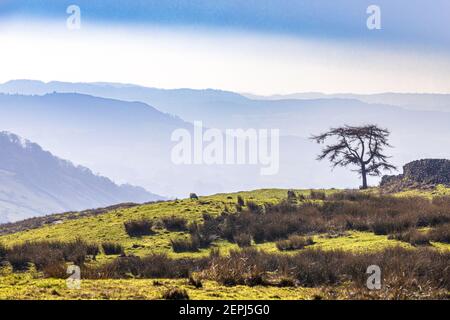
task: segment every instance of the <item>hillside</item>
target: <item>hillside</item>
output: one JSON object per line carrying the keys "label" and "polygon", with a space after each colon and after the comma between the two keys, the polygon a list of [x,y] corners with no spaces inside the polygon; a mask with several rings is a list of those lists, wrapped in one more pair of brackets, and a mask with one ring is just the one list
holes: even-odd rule
{"label": "hillside", "polygon": [[[124,223],[131,220],[148,219],[156,222],[173,216],[185,219],[188,223],[204,221],[204,214],[216,216],[225,211],[236,212],[235,206],[239,196],[248,202],[253,202],[259,205],[274,205],[286,199],[287,189],[263,189],[261,190],[249,191],[200,197],[199,200],[184,199],[152,203],[140,205],[127,205],[108,208],[100,211],[92,210],[76,213],[52,215],[48,216],[40,223],[30,224],[26,221],[16,223],[14,229],[7,225],[0,226],[0,243],[19,243],[25,241],[53,240],[66,241],[81,238],[87,241],[99,242],[108,241],[117,242],[124,246],[127,253],[143,256],[152,252],[164,252],[174,256],[199,255],[207,254],[209,250],[202,250],[192,253],[178,253],[171,250],[170,240],[178,237],[185,238],[189,233],[185,231],[168,231],[156,223],[156,234],[140,237],[131,237],[124,231]],[[356,232],[349,236],[322,239],[314,246],[333,248],[347,248],[352,250],[381,249],[385,246],[399,244],[394,240],[390,240],[384,235],[376,235],[370,232]],[[329,202],[340,201],[338,197],[333,195],[348,192],[349,197],[354,197],[354,191],[326,190],[295,190],[296,194],[307,201],[310,197],[319,204],[323,196]],[[437,189],[393,194],[393,197],[407,200],[411,197],[427,198],[445,196],[450,196],[450,188],[438,187]],[[214,245],[228,250],[238,246],[223,239],[219,239]],[[354,200],[359,202],[365,200],[364,195],[378,197],[379,189],[371,189],[366,192],[362,192],[361,200]],[[274,243],[257,243],[257,247],[274,249]],[[17,232],[20,225],[24,225],[21,232]]]}
{"label": "hillside", "polygon": [[[367,191],[341,190],[290,190],[290,200],[286,202],[288,190],[268,189],[170,201],[134,206],[117,206],[103,210],[48,216],[43,224],[26,227],[28,222],[17,222],[13,229],[10,225],[0,226],[0,257],[11,263],[13,269],[1,268],[0,298],[40,298],[63,299],[85,297],[100,299],[159,299],[170,290],[185,290],[191,299],[310,299],[319,297],[327,299],[346,298],[442,298],[448,290],[448,282],[442,276],[444,266],[448,266],[450,251],[448,223],[450,189],[440,186],[436,189],[383,196],[376,188]],[[66,245],[72,251],[65,259],[81,264],[83,277],[81,290],[70,290],[64,285],[65,267],[53,260]],[[360,279],[365,277],[365,265],[379,263],[384,271],[384,281],[391,285],[402,283],[403,291],[368,291]],[[131,235],[125,224],[130,222],[148,221],[150,228],[141,235]],[[289,270],[271,270],[269,266],[275,264],[293,264]],[[400,274],[392,266],[397,256],[402,256]],[[37,270],[27,271],[26,261],[35,262]],[[417,266],[418,261],[427,268],[428,273],[421,273]],[[410,211],[409,207],[422,207],[421,212]],[[193,236],[199,237],[201,243],[194,245]],[[340,281],[349,277],[353,279],[352,283]],[[20,256],[14,256],[14,250],[20,250]],[[48,252],[49,258],[43,258],[42,252]],[[250,242],[246,242],[245,234],[249,235]],[[228,232],[234,233],[234,237],[228,237]],[[412,276],[417,282],[408,282]],[[82,257],[76,255],[86,250]],[[256,278],[254,272],[261,272]],[[14,290],[9,290],[14,282]]]}
{"label": "hillside", "polygon": [[30,217],[59,212],[80,210],[84,209],[102,207],[109,205],[126,202],[135,202],[140,203],[163,198],[148,192],[142,188],[129,185],[117,185],[107,178],[95,175],[87,168],[74,165],[68,161],[63,160],[42,149],[38,144],[31,142],[11,133],[5,132],[0,132],[0,223],[20,220]]}

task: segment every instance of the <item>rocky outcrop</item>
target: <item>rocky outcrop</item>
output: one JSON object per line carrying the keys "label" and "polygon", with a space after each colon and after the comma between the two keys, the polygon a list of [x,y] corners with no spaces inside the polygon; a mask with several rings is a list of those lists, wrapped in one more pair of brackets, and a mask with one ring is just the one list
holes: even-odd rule
{"label": "rocky outcrop", "polygon": [[450,186],[450,160],[444,159],[423,159],[408,163],[403,168],[403,174],[395,175],[383,176],[379,186],[385,190],[394,192],[405,189],[416,188],[425,189],[432,188],[440,184],[447,186]]}

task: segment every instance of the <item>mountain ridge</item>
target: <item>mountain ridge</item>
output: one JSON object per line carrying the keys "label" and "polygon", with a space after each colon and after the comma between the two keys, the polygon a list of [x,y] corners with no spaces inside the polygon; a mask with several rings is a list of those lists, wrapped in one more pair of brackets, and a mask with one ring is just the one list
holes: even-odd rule
{"label": "mountain ridge", "polygon": [[[190,93],[213,93],[229,99],[234,98],[242,101],[257,100],[300,100],[331,99],[335,98],[342,99],[354,99],[363,102],[370,103],[383,104],[408,108],[414,110],[450,111],[450,93],[401,92],[383,92],[366,94],[342,93],[300,92],[288,94],[282,94],[262,95],[247,93],[239,93],[228,90],[209,88],[196,89],[188,88],[173,88],[167,89],[127,83],[105,82],[75,82],[53,81],[44,82],[39,80],[19,79],[14,79],[0,84],[0,92],[8,93],[37,94],[51,93],[53,90],[59,92],[74,90],[72,88],[87,90],[89,86],[119,89],[137,89],[143,91],[147,90],[159,92],[168,92],[177,94]],[[82,91],[73,91],[82,93]]]}
{"label": "mountain ridge", "polygon": [[49,152],[42,149],[39,145],[7,131],[1,131],[0,136],[0,144],[1,148],[0,159],[0,222],[8,222],[30,217],[57,212],[93,208],[124,202],[143,202],[164,199],[160,196],[150,193],[143,188],[125,184],[118,185],[106,177],[96,175],[88,168],[75,165],[71,162],[55,156]]}
{"label": "mountain ridge", "polygon": [[[333,99],[266,101],[260,102],[236,95],[217,94],[212,89],[206,92],[178,91],[178,96],[169,90],[157,90],[155,95],[148,95],[145,88],[135,91],[135,86],[126,85],[131,91],[122,91],[109,86],[106,91],[97,91],[98,86],[82,85],[90,90],[89,95],[66,83],[68,93],[54,92],[44,84],[44,89],[53,92],[42,96],[18,95],[0,95],[0,127],[37,141],[45,148],[65,158],[88,167],[116,181],[126,181],[169,197],[182,197],[192,192],[202,195],[232,191],[238,189],[256,189],[266,187],[292,187],[296,188],[319,187],[358,188],[358,179],[341,168],[336,168],[331,175],[328,163],[315,161],[321,147],[309,139],[310,135],[322,132],[330,127],[340,126],[344,124],[359,125],[374,123],[391,131],[390,141],[395,147],[391,152],[393,164],[398,166],[418,158],[435,157],[449,158],[448,149],[441,147],[449,144],[450,130],[450,113],[435,111],[416,111],[389,105],[364,103],[357,100]],[[260,176],[258,166],[221,166],[175,165],[171,160],[172,147],[171,134],[178,128],[187,129],[192,136],[192,120],[202,120],[204,128],[233,129],[280,129],[280,171],[272,176]],[[374,177],[370,184],[379,183]],[[181,110],[182,114],[171,111]]]}

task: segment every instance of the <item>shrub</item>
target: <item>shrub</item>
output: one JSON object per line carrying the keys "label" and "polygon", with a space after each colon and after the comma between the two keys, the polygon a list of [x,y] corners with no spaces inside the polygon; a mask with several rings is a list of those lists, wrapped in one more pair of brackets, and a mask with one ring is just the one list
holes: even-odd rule
{"label": "shrub", "polygon": [[[29,269],[30,265],[32,262],[32,258],[29,256],[20,252],[16,251],[9,254],[8,255],[7,260],[11,265],[14,271],[25,271]],[[50,265],[50,263],[45,263],[41,268],[47,265]]]}
{"label": "shrub", "polygon": [[277,248],[281,251],[294,250],[303,249],[305,246],[314,244],[314,240],[310,237],[306,237],[294,235],[295,236],[291,236],[286,240],[282,240],[277,242],[276,244]]}
{"label": "shrub", "polygon": [[310,199],[317,200],[325,200],[326,198],[326,193],[322,191],[311,190],[310,193]]}
{"label": "shrub", "polygon": [[432,241],[447,243],[450,243],[450,224],[443,224],[445,225],[441,225],[430,231],[429,236]]}
{"label": "shrub", "polygon": [[409,217],[405,216],[396,216],[392,217],[388,216],[383,216],[385,217],[380,217],[373,221],[371,228],[373,232],[377,235],[384,235],[396,233],[401,232],[407,230],[416,225],[416,222]]}
{"label": "shrub", "polygon": [[178,253],[183,252],[195,252],[199,251],[199,242],[195,237],[191,236],[190,239],[173,239],[171,240],[171,244],[173,251]]}
{"label": "shrub", "polygon": [[287,197],[288,201],[293,201],[297,200],[297,197],[294,190],[288,190],[287,193]]}
{"label": "shrub", "polygon": [[[82,271],[85,278],[126,278],[130,277],[141,278],[187,278],[189,284],[199,287],[198,280],[193,278],[191,274],[198,274],[200,279],[210,279],[227,286],[240,285],[265,285],[288,286],[295,285],[310,287],[346,286],[350,284],[355,291],[366,290],[367,267],[371,265],[378,265],[383,272],[383,286],[389,289],[393,296],[402,296],[401,292],[411,293],[407,290],[417,290],[412,293],[419,297],[432,297],[436,294],[450,290],[450,275],[447,271],[450,264],[450,252],[434,250],[430,248],[422,247],[412,250],[399,247],[394,247],[379,251],[358,253],[339,250],[327,251],[306,248],[294,254],[289,255],[268,253],[251,248],[230,251],[229,255],[222,256],[215,251],[209,257],[190,259],[174,259],[162,254],[153,254],[145,258],[141,258],[133,256],[119,257],[104,265],[91,266],[85,264]],[[419,287],[426,288],[427,291],[423,292]],[[401,294],[396,295],[395,290]]]}
{"label": "shrub", "polygon": [[198,289],[198,288],[202,288],[203,286],[202,282],[201,281],[201,280],[195,278],[191,275],[190,274],[188,281],[188,283]]}
{"label": "shrub", "polygon": [[106,256],[107,255],[113,255],[122,254],[124,253],[124,249],[122,245],[118,243],[110,242],[103,242],[101,245]]}
{"label": "shrub", "polygon": [[42,242],[28,242],[12,246],[11,248],[6,250],[6,254],[5,259],[10,262],[14,270],[22,271],[28,269],[30,264],[34,264],[38,270],[49,269],[50,265],[56,268],[66,262],[71,262],[81,266],[85,261],[87,256],[91,256],[93,259],[98,253],[98,246],[94,244],[90,244],[80,239],[77,239],[69,242],[54,241]]}
{"label": "shrub", "polygon": [[128,235],[132,237],[136,237],[153,234],[153,229],[152,231],[153,222],[150,220],[146,219],[143,219],[139,220],[134,220],[128,221],[124,223],[125,230]]}
{"label": "shrub", "polygon": [[68,277],[66,264],[62,263],[58,263],[60,264],[50,264],[43,267],[42,266],[42,271],[46,277],[53,278],[64,279]]}
{"label": "shrub", "polygon": [[7,249],[4,245],[0,243],[0,261],[4,259],[5,258],[7,253]]}
{"label": "shrub", "polygon": [[185,231],[188,229],[187,226],[187,220],[181,217],[170,216],[172,217],[167,217],[162,219],[165,228],[169,231]]}
{"label": "shrub", "polygon": [[207,262],[205,258],[193,259],[176,259],[170,258],[165,254],[152,254],[143,258],[132,256],[124,256],[118,257],[111,262],[98,266],[85,266],[82,272],[85,278],[97,279],[112,278],[127,278],[131,277],[140,278],[188,278],[190,274],[202,268],[206,268]]}
{"label": "shrub", "polygon": [[295,280],[291,278],[283,277],[278,281],[277,286],[280,287],[295,287]]}
{"label": "shrub", "polygon": [[423,245],[430,245],[429,239],[429,235],[421,232],[415,229],[411,229],[405,232],[392,235],[388,238],[407,242],[414,246]]}
{"label": "shrub", "polygon": [[94,261],[96,257],[100,252],[99,246],[96,244],[91,243],[87,243],[86,246],[86,255],[93,257]]}
{"label": "shrub", "polygon": [[262,207],[255,202],[253,201],[247,201],[246,205],[249,211],[253,213],[260,213],[262,209]]}
{"label": "shrub", "polygon": [[246,247],[250,247],[251,245],[252,240],[251,235],[242,233],[243,234],[241,234],[234,236],[234,241],[238,246],[242,248]]}
{"label": "shrub", "polygon": [[450,205],[450,196],[446,195],[448,196],[437,196],[433,197],[432,201],[433,205],[435,205],[441,207],[447,207],[447,209]]}
{"label": "shrub", "polygon": [[369,265],[378,265],[383,271],[383,279],[395,279],[408,281],[414,279],[418,285],[431,286],[438,289],[450,289],[450,274],[446,271],[450,262],[450,253],[423,248],[413,250],[395,247],[381,251],[368,253],[355,253],[338,250],[330,251],[325,251],[314,249],[305,249],[293,255],[271,254],[251,249],[247,249],[239,251],[231,251],[229,256],[223,256],[212,258],[208,268],[202,272],[204,277],[218,282],[225,285],[235,285],[252,283],[252,279],[262,279],[264,284],[267,275],[290,278],[296,280],[299,286],[314,287],[344,284],[350,281],[354,284],[365,288],[367,277],[366,270]]}
{"label": "shrub", "polygon": [[172,288],[165,291],[162,296],[162,299],[169,300],[189,300],[189,296],[186,290],[177,288]]}
{"label": "shrub", "polygon": [[251,249],[244,249],[240,251],[231,250],[230,255],[225,257],[219,256],[214,257],[211,259],[209,267],[202,273],[205,277],[216,281],[221,284],[226,286],[245,285],[251,286],[258,285],[262,285],[266,284],[265,277],[266,279],[266,272],[253,261],[258,255],[258,251]]}
{"label": "shrub", "polygon": [[220,216],[215,218],[208,215],[203,216],[204,221],[203,224],[192,223],[189,227],[189,231],[193,240],[195,240],[200,248],[207,248],[211,243],[219,238],[221,234],[220,228],[220,224],[225,220],[225,216]]}
{"label": "shrub", "polygon": [[450,208],[446,200],[432,201],[422,197],[400,197],[381,195],[376,195],[358,191],[347,191],[340,193],[336,193],[322,202],[303,201],[299,204],[289,201],[282,201],[277,204],[267,204],[260,206],[251,201],[247,202],[247,207],[233,214],[226,214],[216,217],[207,216],[203,224],[195,224],[195,231],[190,227],[191,234],[196,236],[202,247],[206,247],[213,241],[220,238],[233,242],[242,234],[248,234],[256,243],[283,240],[292,235],[305,235],[317,233],[341,233],[347,230],[369,231],[385,235],[402,233],[412,228],[427,226],[435,227],[450,222]]}
{"label": "shrub", "polygon": [[344,190],[346,191],[336,192],[332,193],[328,198],[334,200],[338,200],[343,201],[341,200],[355,201],[359,201],[372,199],[375,197],[371,194],[366,192],[362,192],[354,190]]}

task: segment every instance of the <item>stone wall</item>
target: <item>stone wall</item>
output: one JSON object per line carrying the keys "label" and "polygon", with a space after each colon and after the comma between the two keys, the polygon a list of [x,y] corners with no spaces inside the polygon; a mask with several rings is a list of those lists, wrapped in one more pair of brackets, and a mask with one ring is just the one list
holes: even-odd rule
{"label": "stone wall", "polygon": [[450,160],[444,159],[423,159],[408,163],[403,168],[403,174],[395,175],[383,176],[379,187],[386,189],[392,189],[389,191],[396,191],[407,188],[430,188],[440,184],[442,184],[450,187]]}

